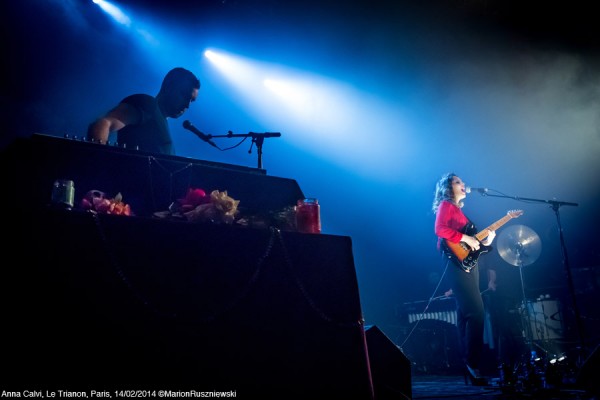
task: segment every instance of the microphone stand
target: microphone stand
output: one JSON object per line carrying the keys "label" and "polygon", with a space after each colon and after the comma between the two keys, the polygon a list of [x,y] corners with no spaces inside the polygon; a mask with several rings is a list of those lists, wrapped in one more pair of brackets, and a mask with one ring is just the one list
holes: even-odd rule
{"label": "microphone stand", "polygon": [[559,208],[562,206],[578,206],[578,203],[567,202],[552,200],[547,200],[527,198],[515,196],[510,196],[499,194],[491,194],[487,191],[481,193],[483,196],[508,198],[520,201],[544,203],[550,204],[550,208],[554,210],[558,225],[561,252],[563,260],[563,263],[567,277],[568,287],[572,302],[576,320],[576,325],[582,352],[585,351],[586,347],[580,313],[577,304],[574,286],[566,247],[564,239],[563,229],[561,223]]}
{"label": "microphone stand", "polygon": [[[258,168],[261,169],[263,168],[262,159],[262,151],[263,143],[265,138],[276,137],[280,137],[282,133],[278,132],[270,132],[260,133],[250,132],[247,134],[235,134],[230,131],[225,135],[208,135],[212,138],[219,137],[225,137],[229,138],[236,137],[241,137],[245,138],[250,137],[252,138],[252,143],[256,145],[257,149],[258,163]],[[251,151],[249,149],[249,154]]]}

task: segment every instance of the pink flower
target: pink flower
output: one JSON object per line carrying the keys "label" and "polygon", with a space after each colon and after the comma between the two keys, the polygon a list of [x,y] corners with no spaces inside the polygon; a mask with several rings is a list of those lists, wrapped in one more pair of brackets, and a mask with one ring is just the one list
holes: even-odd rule
{"label": "pink flower", "polygon": [[133,215],[129,205],[123,202],[121,193],[118,193],[114,198],[108,199],[105,193],[97,190],[89,190],[82,199],[80,205],[83,210],[90,210],[98,213],[120,215],[124,215],[128,216]]}

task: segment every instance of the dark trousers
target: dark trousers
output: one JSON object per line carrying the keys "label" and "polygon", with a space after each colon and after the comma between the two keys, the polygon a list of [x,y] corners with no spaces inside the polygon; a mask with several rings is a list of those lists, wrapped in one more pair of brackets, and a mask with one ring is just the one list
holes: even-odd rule
{"label": "dark trousers", "polygon": [[479,267],[475,267],[468,273],[455,264],[455,260],[447,259],[447,276],[450,282],[452,291],[457,303],[457,322],[459,338],[463,359],[471,368],[479,368],[483,347],[484,313],[484,306],[479,286]]}

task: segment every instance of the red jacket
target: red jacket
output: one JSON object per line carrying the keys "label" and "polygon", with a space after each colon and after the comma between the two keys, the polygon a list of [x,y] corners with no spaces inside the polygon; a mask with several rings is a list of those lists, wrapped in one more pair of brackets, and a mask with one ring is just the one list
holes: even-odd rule
{"label": "red jacket", "polygon": [[445,200],[440,203],[440,204],[436,214],[435,227],[435,233],[438,237],[438,251],[440,248],[441,240],[446,239],[451,242],[455,243],[459,243],[462,236],[462,231],[469,221],[460,208],[449,201]]}

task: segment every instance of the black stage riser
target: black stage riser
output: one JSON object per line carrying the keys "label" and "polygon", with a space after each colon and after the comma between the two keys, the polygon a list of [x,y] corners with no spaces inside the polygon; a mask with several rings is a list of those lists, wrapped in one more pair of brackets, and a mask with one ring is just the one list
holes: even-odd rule
{"label": "black stage riser", "polygon": [[3,255],[5,268],[0,296],[3,319],[2,380],[13,385],[5,390],[34,389],[147,388],[181,390],[236,390],[239,398],[311,398],[317,394],[339,398],[372,399],[372,386],[350,237],[288,233],[223,225],[195,224],[151,219],[59,211],[45,210],[24,215],[18,226],[9,226],[12,236]]}

